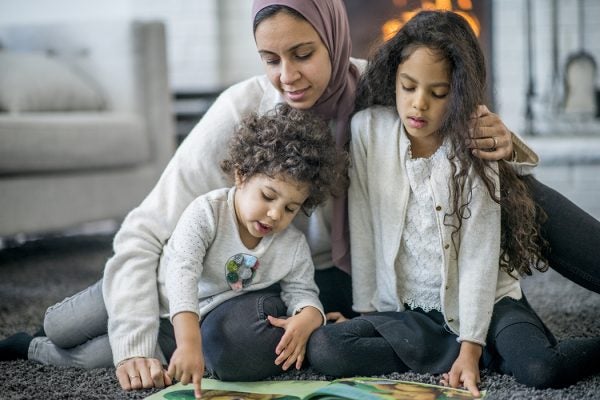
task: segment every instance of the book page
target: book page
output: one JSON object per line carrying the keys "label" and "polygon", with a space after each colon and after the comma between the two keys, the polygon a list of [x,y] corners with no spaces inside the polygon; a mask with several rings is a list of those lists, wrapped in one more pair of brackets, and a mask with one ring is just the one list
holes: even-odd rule
{"label": "book page", "polygon": [[[329,384],[329,381],[297,381],[270,381],[248,382],[225,382],[214,379],[205,378],[201,381],[203,399],[216,398],[220,400],[245,399],[251,399],[256,400],[261,399],[302,398],[320,388]],[[194,399],[192,384],[185,385],[178,383],[165,389],[146,398],[146,400],[181,400]],[[276,397],[256,397],[251,395],[276,395]],[[209,391],[221,391],[218,397],[208,397],[217,395],[217,393],[209,393]],[[229,396],[225,392],[231,392]]]}

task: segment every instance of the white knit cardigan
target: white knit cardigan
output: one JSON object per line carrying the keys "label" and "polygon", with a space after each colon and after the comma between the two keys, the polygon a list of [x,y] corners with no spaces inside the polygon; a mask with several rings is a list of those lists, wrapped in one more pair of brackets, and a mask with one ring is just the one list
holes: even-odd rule
{"label": "white knit cardigan", "polygon": [[[377,311],[403,311],[403,306],[398,298],[396,280],[403,278],[396,276],[394,267],[400,244],[410,188],[405,169],[409,141],[402,129],[396,110],[390,107],[373,107],[357,113],[352,120],[352,139],[351,143],[352,165],[350,173],[349,206],[353,275],[353,309],[361,313]],[[506,296],[521,299],[520,282],[499,269],[500,241],[500,206],[492,200],[480,179],[473,173],[468,174],[473,186],[472,199],[469,205],[471,217],[463,221],[462,227],[453,244],[451,236],[453,228],[444,223],[444,217],[450,208],[450,193],[448,183],[451,174],[450,161],[434,166],[430,180],[439,235],[438,239],[443,253],[443,281],[440,294],[445,321],[452,331],[458,335],[458,339],[484,344],[495,302]]]}

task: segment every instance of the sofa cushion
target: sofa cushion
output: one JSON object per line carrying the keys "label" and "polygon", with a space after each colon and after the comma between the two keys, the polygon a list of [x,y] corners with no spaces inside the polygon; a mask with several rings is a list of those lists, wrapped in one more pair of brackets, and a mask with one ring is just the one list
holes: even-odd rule
{"label": "sofa cushion", "polygon": [[28,173],[93,169],[111,167],[133,166],[150,160],[152,152],[143,121],[137,115],[106,112],[88,113],[50,113],[0,114],[0,174],[24,174]]}
{"label": "sofa cushion", "polygon": [[103,98],[93,83],[87,80],[74,69],[54,58],[46,56],[41,53],[27,52],[0,51],[0,109],[12,113],[46,111],[80,111],[101,110],[105,104]]}

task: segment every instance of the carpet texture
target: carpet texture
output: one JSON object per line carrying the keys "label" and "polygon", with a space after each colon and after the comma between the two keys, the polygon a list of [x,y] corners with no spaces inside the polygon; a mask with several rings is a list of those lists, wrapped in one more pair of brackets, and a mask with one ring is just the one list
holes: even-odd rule
{"label": "carpet texture", "polygon": [[[0,250],[0,339],[20,331],[35,332],[41,325],[45,309],[53,304],[93,283],[101,277],[104,263],[111,254],[111,237],[106,235],[60,238],[48,238],[17,247]],[[125,392],[120,389],[113,368],[90,370],[47,366],[27,361],[0,362],[0,399],[142,399],[157,390]],[[600,295],[586,290],[566,280],[552,270],[524,280],[523,286],[530,302],[558,338],[600,336]],[[589,377],[570,387],[562,389],[535,390],[516,383],[513,378],[483,371],[482,376],[482,388],[487,389],[489,399],[507,400],[524,399],[563,400],[600,399],[600,375]],[[437,383],[438,377],[412,373],[386,375],[392,379],[412,380],[428,383]],[[288,373],[275,379],[327,379],[309,369]]]}

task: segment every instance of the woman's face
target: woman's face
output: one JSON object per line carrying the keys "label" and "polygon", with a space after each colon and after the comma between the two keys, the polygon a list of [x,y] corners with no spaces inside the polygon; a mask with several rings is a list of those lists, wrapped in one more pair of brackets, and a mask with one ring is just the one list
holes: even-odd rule
{"label": "woman's face", "polygon": [[262,21],[255,30],[255,38],[259,54],[264,64],[267,75],[271,83],[282,95],[287,103],[291,106],[298,109],[309,109],[314,105],[324,92],[328,85],[332,74],[332,67],[328,51],[317,32],[310,23],[292,16],[284,12],[280,12]]}

